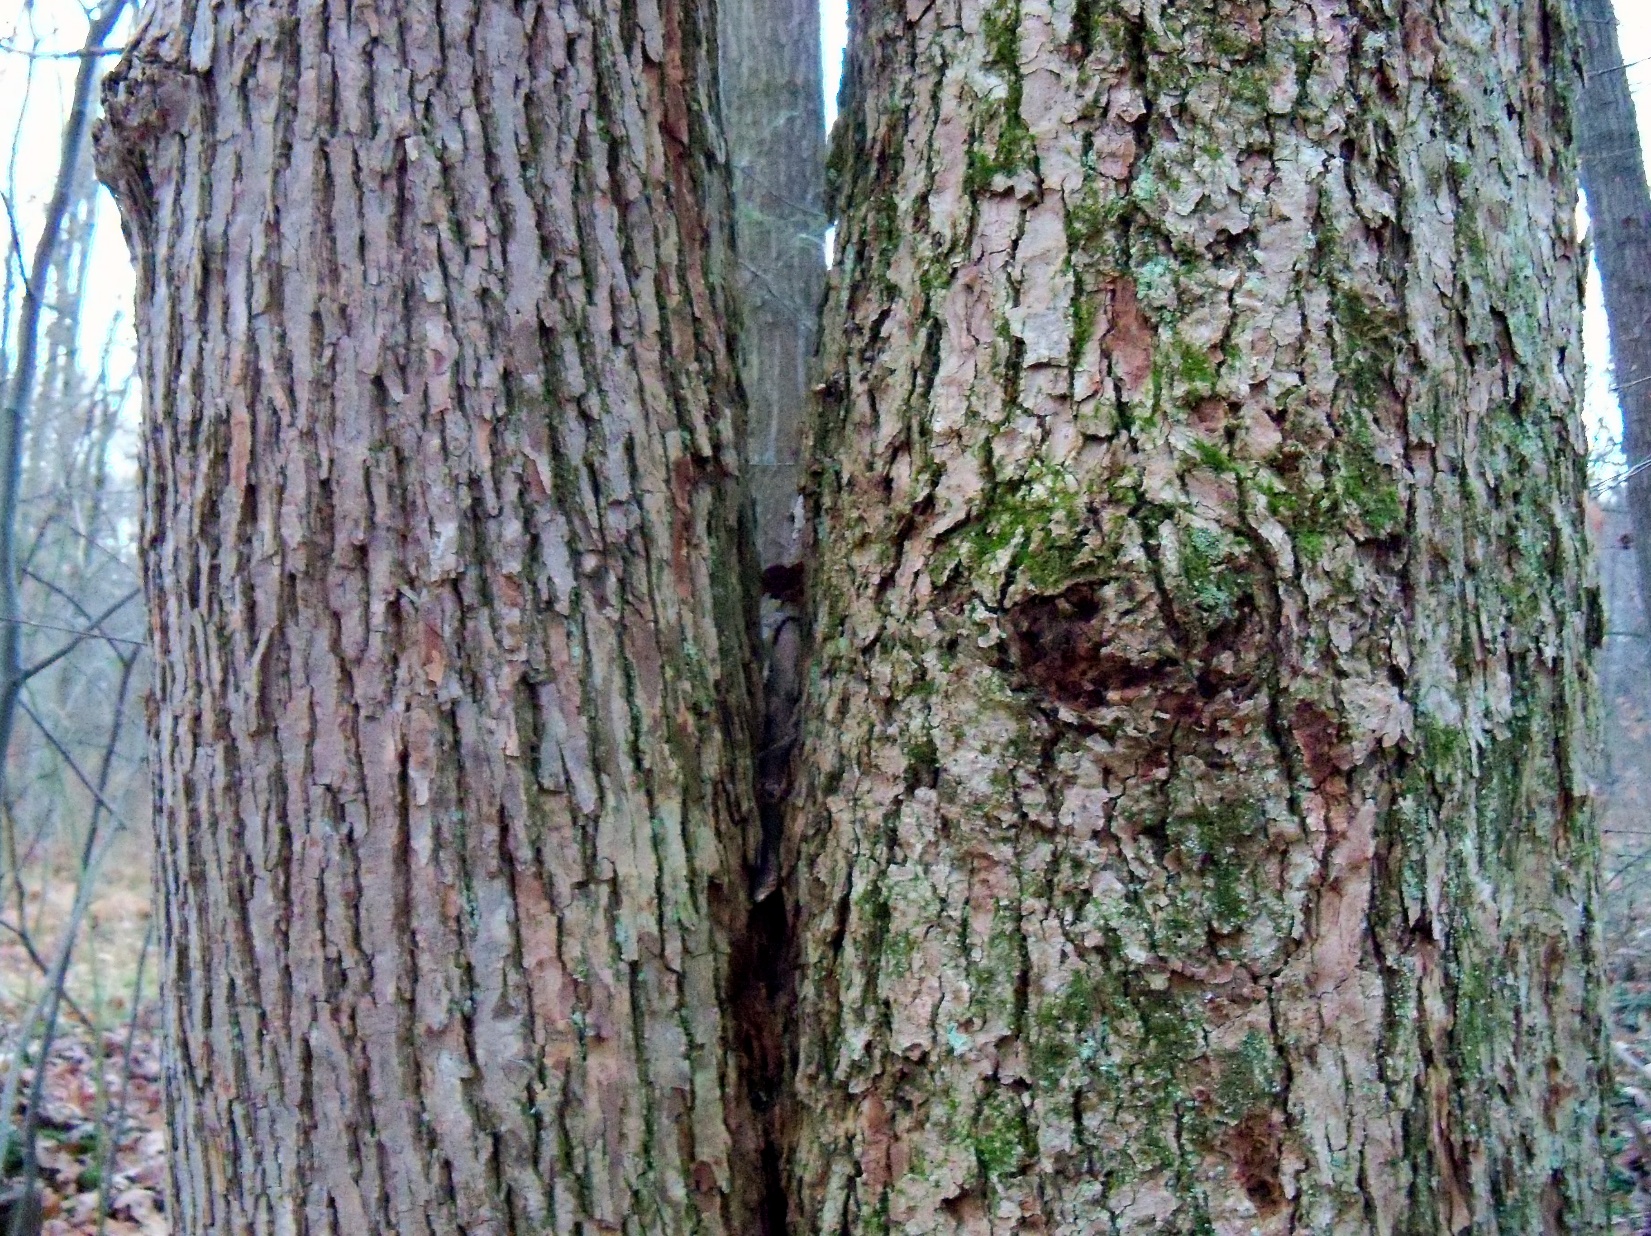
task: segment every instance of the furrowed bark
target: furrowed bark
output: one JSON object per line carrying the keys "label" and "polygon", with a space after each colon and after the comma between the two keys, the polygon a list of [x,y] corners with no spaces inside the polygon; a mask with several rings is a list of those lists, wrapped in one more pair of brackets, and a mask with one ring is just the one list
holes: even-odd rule
{"label": "furrowed bark", "polygon": [[811,589],[815,637],[787,862],[799,940],[796,1120],[789,1169],[794,1229],[811,1232],[1549,1233],[1599,1231],[1605,1223],[1596,831],[1586,789],[1599,611],[1583,518],[1585,440],[1578,420],[1580,253],[1571,140],[1576,38],[1565,8],[1539,0],[1491,5],[1100,0],[858,1],[852,8],[851,87],[833,156],[841,258],[828,299]]}
{"label": "furrowed bark", "polygon": [[[1581,181],[1586,199],[1595,260],[1599,268],[1608,321],[1614,385],[1622,415],[1622,446],[1629,468],[1651,459],[1651,204],[1634,101],[1618,40],[1616,16],[1611,0],[1575,0],[1585,79],[1577,110]],[[1642,595],[1651,596],[1651,469],[1643,469],[1626,480],[1626,490]]]}
{"label": "furrowed bark", "polygon": [[751,764],[755,718],[754,603],[738,467],[744,433],[726,323],[730,269],[710,6],[577,0],[548,6],[442,0],[428,5],[158,4],[107,88],[99,167],[118,197],[139,273],[138,320],[145,407],[145,571],[156,665],[153,728],[177,1232],[751,1232],[758,1222],[760,1149],[727,1012],[733,938],[744,929],[757,836]]}

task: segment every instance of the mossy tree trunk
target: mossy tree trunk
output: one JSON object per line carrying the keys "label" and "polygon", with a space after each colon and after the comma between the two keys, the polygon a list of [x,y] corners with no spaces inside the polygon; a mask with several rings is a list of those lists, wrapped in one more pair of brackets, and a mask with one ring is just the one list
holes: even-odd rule
{"label": "mossy tree trunk", "polygon": [[[175,1219],[182,1231],[758,1231],[774,1217],[762,1141],[784,1132],[792,1231],[1580,1232],[1603,1223],[1594,830],[1585,795],[1590,645],[1599,632],[1582,522],[1570,28],[1538,0],[1416,8],[1018,0],[861,7],[836,171],[841,257],[829,303],[812,565],[814,645],[782,900],[795,917],[790,975],[749,955],[747,878],[759,864],[750,556],[742,548],[739,454],[707,8],[688,3],[516,9],[481,0],[420,10],[157,7],[112,85],[102,156],[137,255],[146,418],[146,567],[158,664],[154,735],[167,944]],[[747,1064],[775,1050],[754,976],[794,996],[786,1119],[767,1127]]]}
{"label": "mossy tree trunk", "polygon": [[756,855],[754,597],[738,472],[743,432],[726,321],[731,266],[715,97],[714,11],[696,0],[325,6],[260,1],[241,5],[157,4],[108,86],[100,169],[118,196],[139,272],[139,362],[145,393],[145,569],[157,670],[152,729],[165,952],[174,1230],[181,1233],[754,1232],[760,1221],[760,1147],[728,1006]]}
{"label": "mossy tree trunk", "polygon": [[1596,830],[1587,797],[1592,649],[1601,624],[1586,545],[1574,160],[1575,37],[1564,5],[1057,0],[856,1],[847,104],[832,158],[841,256],[827,306],[811,606],[815,642],[786,864],[796,919],[797,1047],[790,1182],[794,1230],[810,1232],[1581,1233],[1604,1225]]}

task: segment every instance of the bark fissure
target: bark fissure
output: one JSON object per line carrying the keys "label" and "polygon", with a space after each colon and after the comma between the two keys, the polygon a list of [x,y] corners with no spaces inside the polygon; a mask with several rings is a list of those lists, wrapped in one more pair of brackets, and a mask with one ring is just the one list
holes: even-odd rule
{"label": "bark fissure", "polygon": [[734,1009],[760,1134],[761,1232],[785,1233],[791,1205],[785,1190],[783,1156],[790,1123],[788,1040],[793,978],[788,899],[780,884],[780,841],[790,788],[803,641],[799,494],[802,471],[802,441],[823,276],[824,188],[819,12],[814,0],[730,0],[717,6],[720,90],[733,182],[735,256],[739,270],[739,370],[748,410],[743,463],[752,501],[753,562],[739,564],[760,577],[761,719],[753,761],[760,839],[750,885],[752,905],[738,948]]}

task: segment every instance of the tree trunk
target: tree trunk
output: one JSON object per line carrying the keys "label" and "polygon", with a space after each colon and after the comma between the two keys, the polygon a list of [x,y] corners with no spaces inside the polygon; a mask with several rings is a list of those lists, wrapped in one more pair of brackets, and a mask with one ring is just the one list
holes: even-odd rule
{"label": "tree trunk", "polygon": [[814,356],[824,275],[824,132],[822,110],[819,6],[817,0],[726,0],[718,5],[722,99],[733,178],[740,299],[739,362],[749,413],[747,460],[756,505],[758,552],[763,568],[797,563],[800,550],[796,502],[800,489],[810,364]]}
{"label": "tree trunk", "polygon": [[749,937],[750,971],[737,991],[736,1015],[745,1031],[749,1076],[763,1125],[764,1221],[781,1232],[786,1209],[781,1174],[784,1105],[778,1101],[785,1084],[786,905],[774,895],[794,739],[802,654],[800,495],[805,424],[824,277],[824,141],[819,0],[723,0],[718,4],[721,96],[732,170],[739,308],[738,361],[748,414],[745,469],[750,480],[757,556],[762,573],[761,619],[763,686],[756,772],[762,839]]}
{"label": "tree trunk", "polygon": [[828,302],[811,609],[816,638],[787,856],[799,948],[792,1228],[811,1232],[1581,1233],[1605,1224],[1596,829],[1586,795],[1598,607],[1583,519],[1585,441],[1578,417],[1580,253],[1571,155],[1574,29],[1554,0],[1391,7],[1372,4],[944,0],[853,7],[849,97],[833,157],[841,258]]}
{"label": "tree trunk", "polygon": [[[818,0],[728,0],[720,5],[722,99],[733,173],[736,248],[739,265],[739,364],[748,410],[746,468],[751,480],[758,560],[763,571],[764,719],[758,784],[767,837],[777,840],[798,690],[802,454],[824,276],[824,153]],[[776,875],[772,861],[764,861],[763,892]]]}
{"label": "tree trunk", "polygon": [[752,1232],[757,1225],[759,1145],[727,1004],[757,841],[752,785],[754,576],[742,530],[741,423],[730,346],[726,187],[714,103],[714,22],[709,4],[570,0],[559,8],[481,0],[346,8],[261,2],[226,6],[158,5],[109,84],[99,166],[118,197],[139,271],[140,368],[146,393],[144,563],[157,672],[152,727],[164,928],[176,1232]]}
{"label": "tree trunk", "polygon": [[[1651,193],[1648,189],[1635,106],[1620,49],[1612,0],[1575,0],[1585,78],[1578,109],[1578,143],[1595,260],[1600,271],[1608,320],[1614,385],[1622,415],[1622,445],[1628,468],[1651,460]],[[1626,489],[1642,595],[1651,596],[1651,468],[1642,468],[1627,479]]]}

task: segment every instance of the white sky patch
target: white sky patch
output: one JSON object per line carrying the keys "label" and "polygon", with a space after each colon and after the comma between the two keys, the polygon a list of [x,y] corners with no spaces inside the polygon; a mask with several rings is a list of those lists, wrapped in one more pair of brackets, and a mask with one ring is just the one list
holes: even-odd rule
{"label": "white sky patch", "polygon": [[835,122],[844,55],[847,39],[847,0],[821,0],[820,17],[825,122],[828,132]]}
{"label": "white sky patch", "polygon": [[[0,191],[4,191],[21,235],[20,251],[14,249],[10,220],[0,219],[0,232],[15,289],[11,309],[14,315],[21,297],[20,275],[31,264],[60,159],[62,132],[71,97],[78,60],[53,53],[78,52],[86,38],[86,18],[77,0],[0,0],[0,124]],[[113,200],[100,187],[87,297],[81,313],[86,362],[100,354],[113,331],[110,353],[111,380],[118,386],[130,372],[136,344],[131,325],[134,278]],[[111,45],[122,45],[130,29],[130,10],[111,37]],[[29,49],[48,54],[36,59],[20,53]]]}

